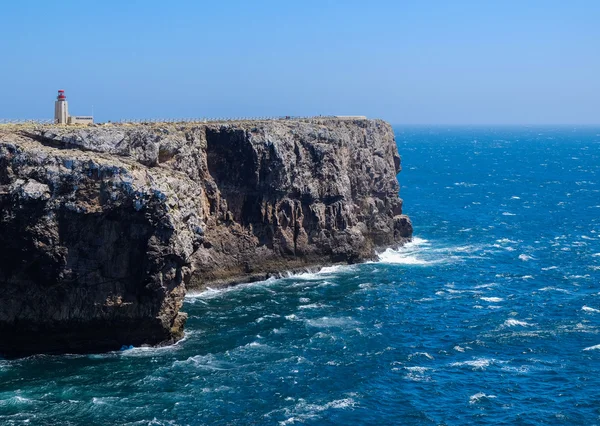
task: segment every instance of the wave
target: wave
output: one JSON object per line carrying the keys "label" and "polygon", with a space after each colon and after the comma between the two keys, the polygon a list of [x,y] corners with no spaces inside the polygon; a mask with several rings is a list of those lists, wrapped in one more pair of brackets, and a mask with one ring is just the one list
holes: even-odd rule
{"label": "wave", "polygon": [[285,415],[286,419],[287,420],[279,421],[279,425],[303,424],[310,420],[315,420],[319,418],[323,412],[332,409],[343,409],[354,408],[358,403],[352,398],[345,398],[331,401],[321,404],[308,403],[305,399],[299,398],[297,404],[293,407],[286,407],[282,409],[277,409],[266,414],[265,417],[270,417],[277,412]]}
{"label": "wave", "polygon": [[556,291],[564,293],[570,293],[570,291],[565,289],[549,286],[541,288],[540,287],[539,291]]}
{"label": "wave", "polygon": [[584,306],[580,309],[587,312],[598,313],[600,313],[600,310],[598,309],[593,308],[586,306]]}
{"label": "wave", "polygon": [[524,321],[520,321],[515,319],[508,319],[502,324],[506,327],[523,326],[523,327],[527,326],[531,326],[531,324]]}
{"label": "wave", "polygon": [[498,297],[481,297],[480,299],[484,301],[489,302],[496,303],[501,302],[505,299]]}
{"label": "wave", "polygon": [[332,317],[321,317],[323,318],[312,319],[308,319],[304,321],[309,326],[319,328],[347,328],[351,326],[355,326],[359,323],[351,317],[344,317],[340,318]]}
{"label": "wave", "polygon": [[434,357],[428,353],[426,352],[418,352],[411,354],[408,356],[408,360],[411,360],[416,357],[424,357],[431,360],[434,360]]}
{"label": "wave", "polygon": [[495,359],[491,358],[486,358],[483,357],[479,358],[475,358],[471,360],[456,362],[449,365],[455,367],[469,367],[475,370],[483,370],[491,365],[498,364],[506,363],[508,361],[499,361]]}
{"label": "wave", "polygon": [[583,351],[600,350],[600,344],[596,345],[584,348]]}
{"label": "wave", "polygon": [[320,281],[327,285],[333,285],[333,283],[323,281],[323,278],[353,271],[357,265],[334,265],[320,268],[319,270],[312,271],[308,269],[303,272],[297,272],[287,271],[276,276],[272,276],[267,279],[248,283],[238,284],[216,289],[209,287],[202,291],[191,291],[186,294],[185,298],[194,303],[198,302],[202,303],[202,299],[210,299],[224,295],[225,293],[239,291],[251,288],[266,288],[274,284],[287,280]]}
{"label": "wave", "polygon": [[484,393],[480,392],[470,396],[469,401],[470,404],[474,404],[478,403],[483,400],[495,399],[497,397],[494,395],[487,395]]}
{"label": "wave", "polygon": [[446,246],[434,247],[429,240],[424,239],[414,236],[413,240],[396,249],[389,248],[378,254],[378,259],[379,263],[390,264],[395,264],[413,266],[425,266],[450,262],[460,261],[472,254],[481,250],[481,247],[472,245],[462,246]]}
{"label": "wave", "polygon": [[6,399],[0,399],[0,407],[3,406],[19,406],[29,404],[34,404],[35,402],[34,400],[16,395]]}

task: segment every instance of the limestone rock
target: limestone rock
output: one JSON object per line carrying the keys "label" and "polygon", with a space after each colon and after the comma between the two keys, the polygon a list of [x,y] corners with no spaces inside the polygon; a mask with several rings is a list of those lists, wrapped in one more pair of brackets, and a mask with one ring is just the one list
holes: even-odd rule
{"label": "limestone rock", "polygon": [[377,248],[401,244],[412,237],[412,224],[403,213],[396,176],[401,167],[391,127],[380,120],[322,120],[283,120],[202,124],[118,125],[85,128],[51,127],[31,128],[18,133],[0,131],[0,336],[0,354],[16,355],[40,352],[81,352],[117,349],[122,345],[165,344],[181,338],[186,315],[180,312],[186,289],[225,284],[297,268],[336,262],[355,262],[372,258]]}

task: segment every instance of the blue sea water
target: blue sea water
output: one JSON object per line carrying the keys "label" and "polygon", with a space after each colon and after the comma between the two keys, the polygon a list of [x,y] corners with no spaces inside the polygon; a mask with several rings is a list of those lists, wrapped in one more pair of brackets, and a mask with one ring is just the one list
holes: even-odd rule
{"label": "blue sea water", "polygon": [[600,424],[600,128],[449,128],[397,128],[397,140],[405,170],[400,174],[405,210],[415,225],[415,240],[403,248],[383,251],[378,262],[325,268],[319,271],[190,295],[183,309],[190,314],[185,340],[174,346],[156,349],[142,348],[100,355],[35,356],[18,360],[0,360],[0,424],[246,425],[421,424]]}

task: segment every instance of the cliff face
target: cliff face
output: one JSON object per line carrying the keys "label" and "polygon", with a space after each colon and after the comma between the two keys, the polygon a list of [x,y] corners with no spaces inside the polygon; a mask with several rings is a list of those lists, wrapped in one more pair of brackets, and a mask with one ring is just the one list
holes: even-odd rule
{"label": "cliff face", "polygon": [[396,176],[401,167],[391,127],[380,120],[320,120],[309,122],[283,120],[226,124],[151,125],[25,129],[19,132],[0,132],[0,336],[0,353],[73,352],[117,349],[122,345],[158,344],[180,339],[186,315],[179,312],[186,289],[223,284],[288,269],[334,262],[355,262],[372,257],[376,248],[399,244],[411,237],[412,227],[402,208]]}

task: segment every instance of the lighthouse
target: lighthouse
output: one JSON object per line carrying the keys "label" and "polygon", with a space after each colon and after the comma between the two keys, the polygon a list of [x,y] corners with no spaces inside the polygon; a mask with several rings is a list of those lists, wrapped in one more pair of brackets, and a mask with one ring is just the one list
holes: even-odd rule
{"label": "lighthouse", "polygon": [[55,102],[55,109],[54,120],[55,124],[65,124],[63,125],[71,124],[73,125],[78,124],[80,125],[93,124],[94,122],[93,116],[70,116],[68,110],[68,105],[65,94],[65,90],[58,90],[58,94],[57,98]]}
{"label": "lighthouse", "polygon": [[68,110],[68,103],[65,95],[63,90],[58,90],[58,94],[57,99],[55,102],[55,113],[54,118],[56,124],[68,124],[69,117]]}

